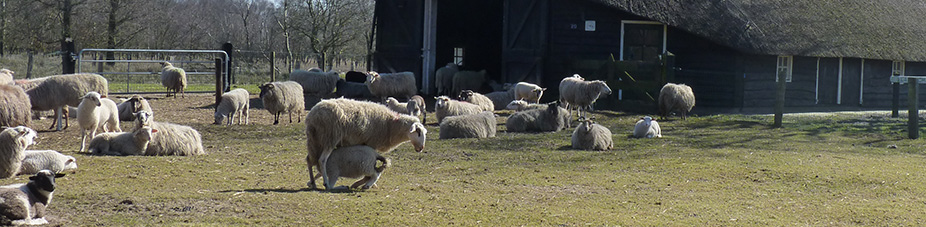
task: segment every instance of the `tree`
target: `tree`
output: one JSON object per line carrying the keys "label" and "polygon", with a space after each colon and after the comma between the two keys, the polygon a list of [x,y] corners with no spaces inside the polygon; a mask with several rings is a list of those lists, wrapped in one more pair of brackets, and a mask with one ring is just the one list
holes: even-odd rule
{"label": "tree", "polygon": [[363,43],[366,29],[369,25],[365,23],[372,17],[372,3],[367,0],[343,0],[339,1],[317,0],[302,0],[294,14],[294,30],[308,40],[308,48],[315,56],[321,69],[329,69],[333,66],[334,60],[333,56],[342,55],[350,46]]}

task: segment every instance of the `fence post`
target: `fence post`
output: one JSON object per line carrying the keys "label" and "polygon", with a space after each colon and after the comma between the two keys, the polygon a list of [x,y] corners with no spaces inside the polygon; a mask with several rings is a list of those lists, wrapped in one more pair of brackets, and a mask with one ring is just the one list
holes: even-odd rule
{"label": "fence post", "polygon": [[221,96],[224,90],[223,71],[224,71],[223,62],[222,58],[216,58],[215,61],[215,69],[216,67],[215,74],[216,83],[215,90],[216,101],[215,103],[217,109],[222,98]]}
{"label": "fence post", "polygon": [[900,92],[900,83],[898,82],[893,82],[892,85],[893,89],[892,90],[892,110],[891,117],[894,118],[898,118],[899,116],[899,106],[900,100],[899,102]]}
{"label": "fence post", "polygon": [[270,59],[270,81],[268,82],[272,82],[275,81],[275,52],[271,52]]}
{"label": "fence post", "polygon": [[72,39],[68,37],[63,40],[61,44],[62,64],[62,74],[71,74],[75,73],[75,62],[74,55],[75,47],[74,43]]}
{"label": "fence post", "polygon": [[[233,57],[233,47],[232,43],[228,42],[227,42],[222,45],[222,50],[226,52],[228,56],[227,63],[228,61],[227,69],[228,67],[227,77],[225,82],[227,83],[236,84],[235,74],[234,76],[233,71],[234,64],[232,63],[234,58]],[[228,85],[230,84],[225,84]]]}
{"label": "fence post", "polygon": [[908,133],[910,139],[917,139],[918,137],[918,91],[918,79],[914,78],[908,78]]}
{"label": "fence post", "polygon": [[34,60],[33,51],[34,50],[30,49],[28,51],[27,49],[28,60],[27,64],[26,79],[31,79],[32,77],[33,66]]}

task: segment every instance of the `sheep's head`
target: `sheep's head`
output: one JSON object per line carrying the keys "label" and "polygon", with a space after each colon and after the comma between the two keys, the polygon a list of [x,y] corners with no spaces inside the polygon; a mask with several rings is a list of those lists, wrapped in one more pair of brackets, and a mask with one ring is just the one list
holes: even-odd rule
{"label": "sheep's head", "polygon": [[585,79],[578,74],[573,74],[572,77],[573,78],[581,80],[583,80]]}
{"label": "sheep's head", "polygon": [[651,125],[653,121],[654,121],[652,117],[648,116],[646,116],[641,118],[640,117],[641,121],[645,124],[643,125],[649,126]]}
{"label": "sheep's head", "polygon": [[368,84],[374,83],[374,82],[380,78],[380,74],[374,71],[370,71],[369,73],[368,71],[367,77],[365,83]]}
{"label": "sheep's head", "polygon": [[[55,182],[55,178],[59,178],[65,176],[65,174],[56,174],[49,170],[40,170],[36,175],[29,177],[30,181],[29,184],[35,185],[39,189],[48,192],[52,192],[55,190],[56,186]],[[47,194],[46,197],[47,199]],[[46,202],[48,201],[43,201]]]}
{"label": "sheep's head", "polygon": [[261,91],[259,95],[259,97],[263,98],[265,95],[267,93],[275,87],[272,83],[266,83],[258,87]]}
{"label": "sheep's head", "polygon": [[599,80],[596,80],[591,82],[593,84],[599,89],[599,94],[611,95],[612,91],[607,84],[603,81]]}
{"label": "sheep's head", "polygon": [[450,100],[449,97],[445,96],[440,96],[435,98],[435,108],[440,109],[445,108],[447,104]]}
{"label": "sheep's head", "polygon": [[406,107],[409,112],[410,115],[415,116],[420,116],[422,111],[420,106],[416,100],[411,100],[407,103],[407,107]]}
{"label": "sheep's head", "polygon": [[170,62],[166,61],[159,63],[161,64],[163,68],[173,67],[173,66]]}
{"label": "sheep's head", "polygon": [[158,130],[145,126],[140,129],[135,131],[134,134],[135,139],[139,141],[150,141],[153,135],[153,134],[158,132]]}
{"label": "sheep's head", "polygon": [[388,97],[386,100],[386,104],[388,105],[397,106],[399,104],[398,100],[393,97]]}
{"label": "sheep's head", "polygon": [[408,137],[417,152],[421,152],[425,146],[427,130],[420,122],[414,122],[411,126],[408,133]]}
{"label": "sheep's head", "polygon": [[135,114],[136,118],[136,128],[142,128],[140,127],[150,126],[150,125],[153,120],[153,113],[146,111],[140,111]]}
{"label": "sheep's head", "polygon": [[14,74],[14,71],[4,68],[2,69],[0,69],[0,74],[6,74],[10,76],[12,78]]}
{"label": "sheep's head", "polygon": [[464,101],[471,101],[469,100],[474,94],[475,93],[471,90],[462,90],[459,95],[458,98],[459,100]]}
{"label": "sheep's head", "polygon": [[76,170],[78,168],[77,166],[76,159],[72,156],[66,156],[67,160],[65,160],[65,165],[63,170],[62,171],[72,170]]}
{"label": "sheep's head", "polygon": [[37,133],[33,129],[23,126],[14,127],[6,128],[0,134],[11,137],[15,141],[19,143],[24,148],[36,144]]}
{"label": "sheep's head", "polygon": [[82,102],[86,102],[95,106],[101,106],[101,100],[100,102],[101,96],[99,93],[92,91],[90,92],[89,92],[82,98]]}
{"label": "sheep's head", "polygon": [[212,124],[218,125],[222,123],[226,117],[226,115],[222,114],[219,112],[215,112],[214,117],[214,123]]}

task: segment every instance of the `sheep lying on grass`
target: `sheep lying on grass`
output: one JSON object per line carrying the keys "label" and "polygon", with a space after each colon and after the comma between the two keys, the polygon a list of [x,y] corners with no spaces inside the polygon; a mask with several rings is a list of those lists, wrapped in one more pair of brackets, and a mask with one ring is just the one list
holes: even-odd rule
{"label": "sheep lying on grass", "polygon": [[612,91],[604,81],[597,80],[593,81],[586,81],[578,75],[562,79],[559,86],[560,94],[560,102],[566,103],[566,108],[570,110],[574,108],[577,109],[577,115],[581,118],[587,118],[583,112],[583,110],[591,109],[592,104],[602,95],[610,95]]}
{"label": "sheep lying on grass", "polygon": [[[354,178],[361,178],[349,187],[354,188],[368,189],[376,186],[376,183],[385,169],[390,166],[390,161],[376,152],[376,150],[368,146],[359,145],[355,146],[344,147],[334,150],[328,158],[327,169],[331,185],[336,185],[339,177]],[[321,173],[313,175],[313,179],[321,178]],[[335,190],[343,190],[348,189],[345,187],[334,187]],[[376,166],[377,161],[383,162],[380,166]]]}
{"label": "sheep lying on grass", "polygon": [[306,117],[307,154],[306,161],[310,175],[309,187],[315,188],[312,167],[317,166],[323,177],[326,188],[330,189],[332,185],[326,171],[328,158],[337,147],[360,145],[369,146],[381,153],[389,152],[406,141],[410,141],[418,153],[424,149],[427,131],[418,118],[413,116],[399,114],[380,104],[369,102],[339,98],[321,101],[310,110]]}
{"label": "sheep lying on grass", "polygon": [[514,99],[527,101],[529,103],[538,103],[544,92],[547,88],[542,88],[535,84],[524,82],[518,82],[513,88],[515,96]]}
{"label": "sheep lying on grass", "polygon": [[452,63],[448,63],[446,66],[442,67],[436,71],[436,79],[435,84],[438,94],[443,95],[457,95],[455,94],[450,94],[452,89],[454,75],[459,71],[459,65]]}
{"label": "sheep lying on grass", "polygon": [[[78,106],[86,94],[91,91],[96,92],[104,96],[108,94],[108,83],[105,78],[97,74],[69,74],[67,75],[58,75],[24,81],[18,81],[17,85],[23,87],[30,99],[32,106],[32,110],[39,111],[55,110],[56,116],[65,116],[67,115],[65,111],[66,106]],[[64,117],[64,130],[70,125],[68,119]],[[57,117],[48,129],[54,129],[57,123]]]}
{"label": "sheep lying on grass", "polygon": [[0,127],[27,126],[31,124],[33,114],[31,110],[32,106],[28,95],[19,87],[11,85],[4,85],[0,84],[0,104]]}
{"label": "sheep lying on grass", "polygon": [[338,72],[322,72],[320,69],[316,71],[311,71],[295,70],[290,75],[290,80],[298,83],[302,86],[304,94],[325,98],[330,97],[335,91],[337,82],[340,78]]}
{"label": "sheep lying on grass", "polygon": [[459,95],[462,90],[479,90],[486,81],[487,74],[486,70],[482,70],[477,72],[471,71],[460,71],[454,74],[451,95],[455,96]]}
{"label": "sheep lying on grass", "polygon": [[181,68],[175,67],[169,62],[164,61],[162,64],[163,68],[160,77],[161,82],[163,86],[167,89],[167,93],[166,97],[171,97],[171,91],[173,91],[175,98],[178,91],[182,98],[185,89],[187,85],[187,79],[185,71]]}
{"label": "sheep lying on grass", "polygon": [[465,101],[479,106],[485,111],[494,111],[495,109],[493,101],[484,95],[478,93],[471,90],[464,90],[460,92],[459,97],[461,101]]}
{"label": "sheep lying on grass", "polygon": [[521,111],[535,109],[543,109],[547,108],[548,104],[532,104],[527,102],[523,100],[515,100],[506,105],[506,109],[518,111]]}
{"label": "sheep lying on grass", "polygon": [[483,108],[477,105],[470,103],[453,100],[446,96],[440,96],[435,98],[435,110],[437,117],[438,123],[442,122],[445,117],[452,116],[470,114],[476,114],[482,112]]}
{"label": "sheep lying on grass", "polygon": [[158,130],[147,127],[142,127],[141,129],[137,129],[132,132],[114,133],[102,133],[93,138],[90,143],[89,149],[92,154],[101,155],[116,155],[120,156],[125,155],[145,155],[149,145],[154,135]]}
{"label": "sheep lying on grass", "polygon": [[687,119],[687,113],[692,109],[695,104],[695,97],[691,88],[691,87],[684,84],[667,83],[660,91],[660,94],[658,99],[659,113],[658,113],[661,117],[666,118],[673,113],[680,114],[682,119]]}
{"label": "sheep lying on grass", "polygon": [[645,116],[636,122],[633,133],[632,138],[657,138],[662,137],[661,129],[657,121],[649,116]]}
{"label": "sheep lying on grass", "polygon": [[77,117],[81,130],[81,144],[80,151],[84,151],[88,134],[87,133],[89,130],[91,139],[96,136],[97,130],[100,129],[105,132],[122,132],[119,125],[117,105],[112,100],[104,98],[99,94],[95,92],[88,92],[78,106],[77,111]]}
{"label": "sheep lying on grass", "polygon": [[276,82],[266,83],[260,86],[261,92],[259,96],[263,102],[264,108],[268,110],[274,117],[274,125],[279,124],[279,118],[282,113],[288,113],[291,124],[293,121],[293,115],[295,112],[297,120],[301,122],[301,115],[305,108],[305,103],[304,94],[302,90],[302,86],[295,82],[289,81],[284,82]]}
{"label": "sheep lying on grass", "polygon": [[214,116],[215,119],[214,124],[222,124],[226,117],[228,118],[227,125],[231,125],[237,116],[239,126],[241,123],[248,124],[249,110],[249,104],[250,100],[248,91],[242,88],[238,88],[222,94],[222,98],[216,109]]}
{"label": "sheep lying on grass", "polygon": [[72,156],[65,155],[53,150],[27,150],[23,153],[25,154],[19,174],[35,174],[42,170],[49,170],[55,173],[77,169],[76,159]]}
{"label": "sheep lying on grass", "polygon": [[572,147],[576,149],[591,150],[597,150],[602,151],[611,149],[613,146],[612,135],[610,130],[603,126],[595,123],[590,119],[582,119],[572,135]]}
{"label": "sheep lying on grass", "polygon": [[34,144],[37,136],[37,133],[33,130],[24,126],[18,126],[16,127],[7,128],[0,131],[0,179],[8,178],[16,175],[20,171],[25,154],[24,152],[27,147]]}
{"label": "sheep lying on grass", "polygon": [[370,72],[365,83],[373,95],[382,99],[389,97],[398,97],[407,98],[411,97],[417,93],[417,89],[415,77],[412,72],[386,73],[380,74],[376,72]]}
{"label": "sheep lying on grass", "polygon": [[55,178],[59,178],[64,176],[64,174],[56,174],[48,170],[42,170],[35,175],[29,178],[29,182],[25,184],[17,184],[0,186],[0,224],[7,225],[43,225],[48,223],[44,217],[45,212],[53,197],[53,193],[56,189]]}
{"label": "sheep lying on grass", "polygon": [[120,121],[135,121],[135,114],[139,111],[146,111],[153,112],[152,108],[146,99],[139,95],[133,95],[131,98],[127,99],[122,102],[117,104],[117,107]]}
{"label": "sheep lying on grass", "polygon": [[439,139],[465,138],[482,138],[495,137],[497,121],[495,114],[490,111],[485,111],[478,114],[470,114],[446,117],[440,124]]}
{"label": "sheep lying on grass", "polygon": [[566,109],[559,107],[557,103],[549,103],[546,109],[537,109],[517,112],[513,114],[507,119],[506,124],[507,130],[510,132],[556,132],[570,127],[569,113]]}

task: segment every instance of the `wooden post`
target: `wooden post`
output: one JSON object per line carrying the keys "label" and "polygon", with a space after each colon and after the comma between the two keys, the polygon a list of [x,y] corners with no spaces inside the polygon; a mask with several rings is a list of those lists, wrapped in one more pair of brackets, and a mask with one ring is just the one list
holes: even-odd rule
{"label": "wooden post", "polygon": [[226,81],[224,81],[228,84],[226,84],[230,89],[230,84],[234,84],[237,82],[235,76],[237,76],[233,74],[233,66],[234,68],[233,59],[233,54],[234,48],[232,44],[233,43],[227,42],[222,45],[222,50],[225,51],[228,57],[227,61],[228,63],[228,71],[226,72],[227,76]]}
{"label": "wooden post", "polygon": [[900,100],[899,102],[900,92],[900,84],[899,82],[895,82],[891,84],[893,88],[892,93],[892,110],[891,117],[894,118],[898,118],[899,116],[899,106]]}
{"label": "wooden post", "polygon": [[918,88],[918,82],[916,78],[908,78],[908,133],[910,139],[917,139],[918,137]]}
{"label": "wooden post", "polygon": [[72,39],[68,37],[63,40],[61,44],[62,64],[62,74],[71,74],[75,73],[75,59],[73,58],[75,51],[75,45]]}
{"label": "wooden post", "polygon": [[778,81],[776,99],[774,110],[775,111],[774,118],[774,122],[773,127],[778,128],[782,128],[784,106],[785,106],[786,77],[788,75],[785,73],[778,73]]}
{"label": "wooden post", "polygon": [[215,90],[215,96],[216,96],[215,100],[216,108],[218,108],[219,102],[220,104],[222,98],[221,96],[224,90],[224,80],[223,73],[224,69],[223,64],[223,59],[221,58],[216,58],[215,61],[215,79],[216,83]]}
{"label": "wooden post", "polygon": [[26,79],[31,79],[32,77],[33,66],[34,60],[33,51],[34,50],[30,49],[27,51],[28,59],[26,75]]}
{"label": "wooden post", "polygon": [[268,82],[272,82],[275,81],[275,52],[271,52],[270,59],[270,81]]}

